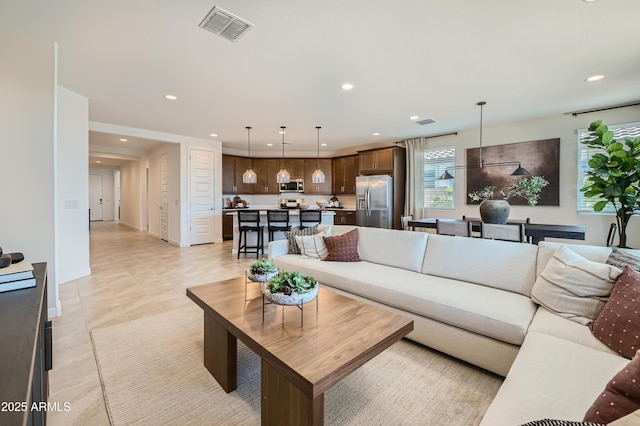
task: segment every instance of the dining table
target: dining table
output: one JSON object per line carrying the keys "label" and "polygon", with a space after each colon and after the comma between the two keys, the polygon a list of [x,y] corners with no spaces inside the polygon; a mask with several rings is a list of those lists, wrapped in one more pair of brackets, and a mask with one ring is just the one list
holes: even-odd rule
{"label": "dining table", "polygon": [[[579,225],[546,224],[532,223],[521,220],[509,220],[507,224],[517,224],[524,223],[525,229],[525,236],[529,238],[534,245],[548,238],[571,239],[576,240],[585,240],[586,236],[586,227]],[[436,218],[425,218],[409,220],[407,224],[411,229],[422,228],[436,229]],[[467,218],[472,224],[472,230],[476,232],[480,232],[481,226],[481,219],[475,219]]]}

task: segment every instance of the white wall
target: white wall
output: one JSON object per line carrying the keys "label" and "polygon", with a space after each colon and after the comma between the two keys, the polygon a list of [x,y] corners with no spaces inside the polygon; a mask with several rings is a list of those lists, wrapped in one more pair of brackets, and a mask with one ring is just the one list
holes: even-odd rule
{"label": "white wall", "polygon": [[[103,195],[103,221],[112,221],[117,219],[116,210],[117,212],[117,197],[115,183],[115,177],[116,169],[89,168],[88,174],[97,175],[102,175]],[[86,162],[86,156],[85,158],[85,164]]]}
{"label": "white wall", "polygon": [[88,99],[58,85],[57,90],[57,134],[56,189],[56,222],[55,226],[57,283],[61,284],[90,274],[88,214],[89,205],[88,194]]}
{"label": "white wall", "polygon": [[47,262],[49,283],[48,302],[50,316],[55,316],[57,311],[57,291],[55,261],[55,218],[54,197],[55,127],[56,49],[53,43],[28,38],[23,35],[0,30],[0,55],[2,62],[0,69],[0,179],[2,183],[2,195],[0,199],[0,244],[6,252],[23,252],[28,262]]}
{"label": "white wall", "polygon": [[120,170],[120,180],[121,190],[120,223],[134,229],[141,231],[146,231],[146,216],[143,220],[142,214],[146,214],[146,210],[142,210],[142,203],[146,203],[146,174],[147,160],[143,161],[131,161],[122,166]]}
{"label": "white wall", "polygon": [[[586,244],[604,245],[610,224],[615,221],[614,215],[586,214],[577,214],[577,159],[578,151],[577,130],[588,127],[592,121],[601,120],[608,125],[637,121],[640,119],[640,107],[629,107],[606,111],[575,116],[566,114],[543,118],[527,120],[496,126],[483,126],[483,146],[495,145],[555,138],[560,138],[560,206],[512,206],[510,217],[520,219],[530,217],[533,222],[578,225],[586,226]],[[466,164],[466,148],[477,148],[479,144],[479,129],[459,131],[457,136],[440,137],[428,140],[428,147],[439,147],[456,146],[456,165]],[[432,217],[460,218],[464,215],[475,217],[479,216],[477,205],[467,205],[466,176],[463,169],[456,172],[456,211],[428,209],[425,215]],[[631,218],[627,234],[627,244],[632,247],[640,247],[640,218],[635,216]]]}

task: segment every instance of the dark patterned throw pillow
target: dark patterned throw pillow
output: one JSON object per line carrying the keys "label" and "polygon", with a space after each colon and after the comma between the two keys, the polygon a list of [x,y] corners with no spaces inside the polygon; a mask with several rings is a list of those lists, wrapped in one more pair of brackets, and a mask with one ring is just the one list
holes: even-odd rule
{"label": "dark patterned throw pillow", "polygon": [[359,262],[360,260],[357,247],[358,243],[358,228],[340,235],[329,237],[324,237],[324,241],[328,251],[328,256],[323,260],[328,261],[353,262]]}
{"label": "dark patterned throw pillow", "polygon": [[606,263],[619,268],[622,269],[626,266],[630,266],[637,271],[640,271],[640,257],[635,256],[617,247],[613,247],[611,252],[606,262]]}
{"label": "dark patterned throw pillow", "polygon": [[314,225],[307,228],[284,232],[288,240],[288,247],[289,245],[288,254],[301,254],[300,249],[295,239],[295,236],[305,236],[314,235],[318,233],[318,225]]}

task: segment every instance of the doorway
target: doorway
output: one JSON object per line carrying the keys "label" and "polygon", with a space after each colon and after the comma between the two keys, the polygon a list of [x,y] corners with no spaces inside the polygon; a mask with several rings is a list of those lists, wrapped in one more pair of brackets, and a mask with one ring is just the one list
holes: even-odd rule
{"label": "doorway", "polygon": [[89,211],[90,209],[89,220],[92,221],[103,221],[103,175],[89,174]]}
{"label": "doorway", "polygon": [[190,194],[190,245],[213,243],[215,231],[214,226],[215,200],[214,173],[214,152],[212,151],[191,148],[189,158]]}

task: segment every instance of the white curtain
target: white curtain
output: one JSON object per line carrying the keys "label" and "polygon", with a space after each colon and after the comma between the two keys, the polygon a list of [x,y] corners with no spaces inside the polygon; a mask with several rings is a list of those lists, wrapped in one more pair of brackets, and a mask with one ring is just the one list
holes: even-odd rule
{"label": "white curtain", "polygon": [[416,138],[404,141],[406,148],[406,186],[405,215],[411,215],[416,219],[424,218],[424,151],[427,147],[427,138]]}

